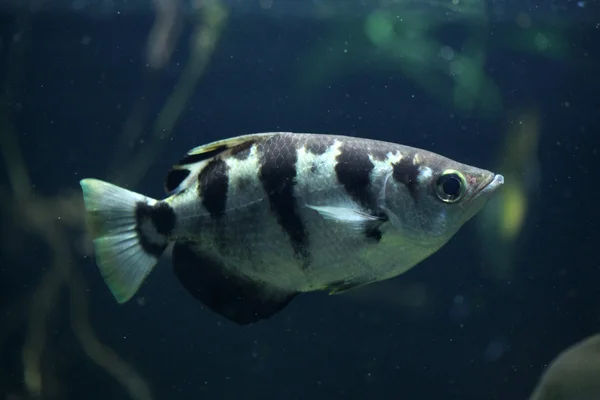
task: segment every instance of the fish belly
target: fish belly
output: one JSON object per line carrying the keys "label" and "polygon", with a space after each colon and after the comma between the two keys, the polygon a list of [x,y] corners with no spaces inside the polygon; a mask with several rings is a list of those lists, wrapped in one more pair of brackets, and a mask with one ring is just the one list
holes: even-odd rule
{"label": "fish belly", "polygon": [[[304,227],[306,245],[301,249],[296,248],[288,233],[270,211],[269,202],[265,199],[250,202],[244,206],[230,209],[219,222],[207,217],[188,225],[196,227],[184,237],[192,240],[196,249],[220,261],[230,273],[246,277],[255,282],[262,282],[289,291],[303,292],[324,289],[346,282],[361,284],[375,281],[399,267],[394,252],[398,238],[391,234],[384,235],[381,241],[366,237],[364,232],[338,222],[327,220],[310,208],[301,205],[298,209]],[[335,201],[330,191],[328,194],[313,195],[311,201],[323,204],[326,198]]]}

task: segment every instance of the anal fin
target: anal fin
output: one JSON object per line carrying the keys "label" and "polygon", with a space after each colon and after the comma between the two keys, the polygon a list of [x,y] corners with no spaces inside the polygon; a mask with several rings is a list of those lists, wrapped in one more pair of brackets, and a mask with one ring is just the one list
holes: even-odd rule
{"label": "anal fin", "polygon": [[329,294],[332,295],[344,293],[350,290],[358,288],[364,286],[373,282],[371,279],[366,281],[342,281],[333,283],[328,286]]}
{"label": "anal fin", "polygon": [[251,281],[245,278],[229,273],[219,260],[194,249],[189,242],[176,242],[173,251],[173,265],[174,273],[185,289],[212,311],[240,325],[247,325],[270,317],[285,308],[297,294],[282,291],[267,284]]}

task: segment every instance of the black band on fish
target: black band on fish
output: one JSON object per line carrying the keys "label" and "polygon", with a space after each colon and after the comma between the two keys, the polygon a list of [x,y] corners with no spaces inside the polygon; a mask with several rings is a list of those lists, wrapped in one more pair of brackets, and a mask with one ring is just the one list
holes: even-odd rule
{"label": "black band on fish", "polygon": [[335,171],[338,180],[344,187],[352,199],[363,207],[369,210],[375,204],[371,190],[371,172],[375,167],[369,158],[369,155],[364,150],[358,149],[344,145],[341,146],[341,152],[336,158],[337,163],[335,167]]}
{"label": "black band on fish", "polygon": [[417,199],[418,187],[419,165],[415,165],[410,158],[406,157],[401,159],[398,163],[393,163],[393,177],[396,181],[401,183],[405,185],[409,191],[410,195],[416,200]]}
{"label": "black band on fish", "polygon": [[[371,161],[365,149],[355,147],[348,143],[344,142],[340,149],[341,153],[336,158],[337,163],[335,169],[338,181],[343,185],[346,191],[352,199],[364,209],[375,215],[378,211],[376,200],[371,187],[371,173],[374,169],[374,165]],[[377,241],[381,240],[382,234],[378,225],[365,227],[365,235],[369,238]]]}
{"label": "black band on fish", "polygon": [[227,197],[229,182],[229,177],[228,173],[229,168],[225,161],[219,158],[215,158],[202,170],[198,178],[200,183],[198,187],[199,191],[198,195],[202,198],[202,203],[213,219],[218,219],[223,217],[226,209]]}
{"label": "black band on fish", "polygon": [[278,222],[289,237],[296,257],[304,262],[305,268],[310,263],[309,240],[306,229],[298,211],[298,207],[294,192],[297,157],[296,147],[293,142],[294,138],[284,135],[271,137],[262,145],[262,152],[261,168],[259,174],[259,178],[268,197],[271,211],[275,214]]}
{"label": "black band on fish", "polygon": [[187,169],[183,169],[173,168],[168,173],[165,182],[165,189],[167,193],[170,193],[176,189],[189,175],[191,171]]}
{"label": "black band on fish", "polygon": [[[170,195],[177,194],[187,187],[195,180],[197,176],[210,160],[229,149],[228,144],[216,142],[208,145],[197,147],[189,152],[176,164],[170,170],[165,181],[165,190]],[[194,176],[189,179],[191,173]]]}
{"label": "black band on fish", "polygon": [[362,149],[359,149],[343,144],[340,149],[340,153],[336,158],[337,163],[335,169],[338,181],[342,184],[349,195],[354,201],[367,210],[372,211],[376,204],[371,188],[371,173],[374,169],[374,165],[369,158],[369,154]]}
{"label": "black band on fish", "polygon": [[172,208],[167,203],[157,203],[155,207],[143,202],[137,202],[135,210],[135,217],[136,221],[135,228],[137,234],[141,245],[144,251],[158,258],[161,256],[167,243],[167,237],[173,230],[176,224],[176,216]]}
{"label": "black band on fish", "polygon": [[252,146],[257,142],[253,140],[249,140],[244,142],[243,142],[238,145],[234,147],[230,150],[232,156],[239,160],[246,160],[250,155],[252,147]]}
{"label": "black band on fish", "polygon": [[325,153],[334,145],[335,141],[334,137],[324,136],[316,136],[316,137],[305,140],[304,146],[308,152],[317,155],[321,155]]}
{"label": "black band on fish", "polygon": [[373,239],[377,242],[380,242],[382,238],[382,233],[380,229],[381,225],[389,220],[388,215],[383,212],[380,212],[376,214],[379,219],[378,221],[372,222],[366,225],[364,232],[366,237]]}

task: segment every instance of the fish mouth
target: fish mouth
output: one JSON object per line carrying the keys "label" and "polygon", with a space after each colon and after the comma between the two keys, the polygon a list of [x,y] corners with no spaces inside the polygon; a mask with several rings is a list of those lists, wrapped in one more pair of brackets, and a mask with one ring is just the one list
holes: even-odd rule
{"label": "fish mouth", "polygon": [[473,194],[473,198],[477,198],[486,193],[490,193],[494,191],[499,187],[504,184],[504,179],[503,175],[497,174],[490,174],[490,176],[483,181],[475,190]]}

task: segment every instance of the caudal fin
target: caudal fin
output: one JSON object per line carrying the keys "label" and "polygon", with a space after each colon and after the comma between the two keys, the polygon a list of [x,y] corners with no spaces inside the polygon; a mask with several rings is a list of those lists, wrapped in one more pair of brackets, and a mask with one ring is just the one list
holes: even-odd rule
{"label": "caudal fin", "polygon": [[155,266],[168,244],[166,233],[157,228],[155,222],[156,212],[167,207],[172,211],[168,205],[112,184],[94,179],[84,179],[79,182],[82,188],[89,230],[93,238],[97,264],[105,282],[118,302],[124,303],[133,297],[145,279]]}

